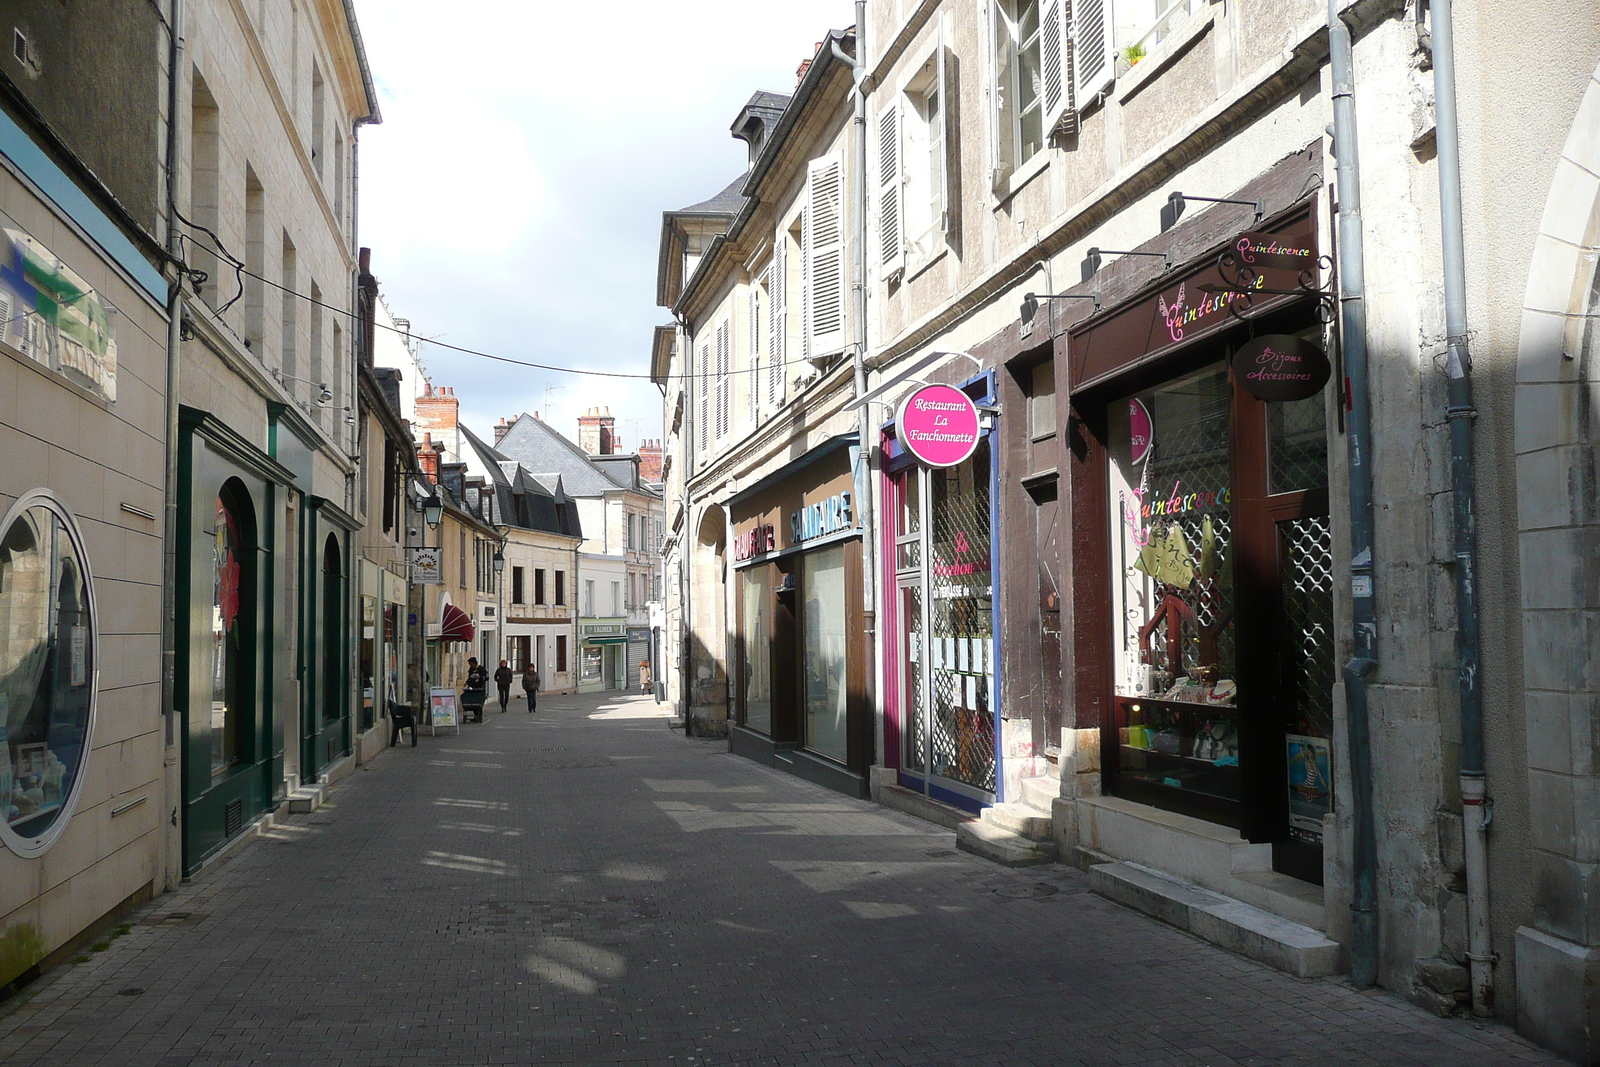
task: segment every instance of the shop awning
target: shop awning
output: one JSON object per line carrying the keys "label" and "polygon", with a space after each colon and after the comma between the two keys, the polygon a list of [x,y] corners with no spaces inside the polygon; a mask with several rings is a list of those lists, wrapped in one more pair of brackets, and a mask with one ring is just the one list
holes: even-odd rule
{"label": "shop awning", "polygon": [[603,635],[601,636],[588,636],[584,638],[585,642],[592,645],[626,644],[628,640],[624,635]]}
{"label": "shop awning", "polygon": [[445,604],[441,616],[441,628],[439,639],[448,642],[452,641],[473,642],[475,635],[475,629],[469,616],[460,608],[452,604]]}

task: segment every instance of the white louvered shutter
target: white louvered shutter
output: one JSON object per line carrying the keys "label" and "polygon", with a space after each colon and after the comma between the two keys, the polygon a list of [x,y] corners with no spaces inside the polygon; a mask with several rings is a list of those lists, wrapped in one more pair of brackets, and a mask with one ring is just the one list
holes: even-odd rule
{"label": "white louvered shutter", "polygon": [[808,190],[805,231],[807,240],[806,259],[807,270],[806,289],[809,334],[807,357],[811,359],[835,353],[845,347],[845,254],[843,234],[842,160],[837,153],[810,162],[808,169]]}
{"label": "white louvered shutter", "polygon": [[900,105],[897,96],[891,94],[878,119],[878,189],[880,266],[883,277],[887,278],[904,269],[905,261],[904,187]]}
{"label": "white louvered shutter", "polygon": [[786,320],[785,293],[787,262],[786,252],[788,236],[780,231],[776,237],[772,264],[769,271],[768,302],[769,341],[768,348],[768,399],[774,408],[784,403]]}
{"label": "white louvered shutter", "polygon": [[701,345],[700,358],[692,383],[698,394],[699,400],[698,412],[699,434],[699,448],[703,452],[709,448],[711,415],[710,406],[710,391],[711,349],[709,345]]}
{"label": "white louvered shutter", "polygon": [[958,113],[959,105],[952,95],[954,61],[947,47],[945,21],[941,18],[935,66],[935,83],[939,104],[938,120],[942,125],[943,154],[933,163],[937,172],[934,176],[936,207],[940,229],[949,238],[959,232],[960,201],[959,186],[958,120],[954,116]]}
{"label": "white louvered shutter", "polygon": [[1070,48],[1067,19],[1066,0],[1040,0],[1040,65],[1043,129],[1047,135],[1054,130],[1066,109],[1071,95],[1068,80],[1069,65],[1067,55]]}
{"label": "white louvered shutter", "polygon": [[1076,102],[1081,106],[1110,85],[1115,72],[1115,58],[1110,7],[1110,0],[1074,0],[1071,27]]}
{"label": "white louvered shutter", "polygon": [[719,441],[726,437],[729,431],[730,403],[730,382],[729,371],[731,339],[730,323],[725,320],[717,329],[716,338],[716,361],[715,436]]}
{"label": "white louvered shutter", "polygon": [[748,300],[748,358],[745,382],[747,390],[749,418],[752,426],[758,421],[760,409],[761,370],[760,361],[760,330],[759,307],[760,283],[751,282]]}

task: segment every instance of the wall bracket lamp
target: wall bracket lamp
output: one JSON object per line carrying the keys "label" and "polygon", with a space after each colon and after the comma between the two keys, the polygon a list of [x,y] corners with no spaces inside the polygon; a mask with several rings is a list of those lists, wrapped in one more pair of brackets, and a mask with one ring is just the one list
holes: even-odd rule
{"label": "wall bracket lamp", "polygon": [[1264,218],[1266,208],[1265,201],[1260,199],[1253,200],[1186,195],[1181,192],[1175,191],[1170,193],[1166,204],[1162,207],[1160,215],[1160,229],[1163,233],[1172,228],[1182,215],[1189,200],[1211,203],[1223,203],[1245,205],[1253,208],[1256,222],[1260,222]]}
{"label": "wall bracket lamp", "polygon": [[1096,247],[1090,247],[1082,263],[1082,279],[1086,282],[1096,274],[1101,267],[1103,255],[1159,257],[1163,259],[1164,269],[1170,269],[1172,265],[1171,251],[1106,250]]}

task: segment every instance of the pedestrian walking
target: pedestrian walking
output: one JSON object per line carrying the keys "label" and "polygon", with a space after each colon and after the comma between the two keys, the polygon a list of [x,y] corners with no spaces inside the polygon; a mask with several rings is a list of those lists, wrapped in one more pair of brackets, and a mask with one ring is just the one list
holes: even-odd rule
{"label": "pedestrian walking", "polygon": [[506,712],[510,697],[512,683],[514,675],[509,666],[507,660],[502,659],[499,666],[495,672],[494,677],[498,691],[500,705],[502,714]]}
{"label": "pedestrian walking", "polygon": [[533,664],[529,663],[525,668],[522,675],[522,686],[525,692],[529,714],[536,712],[536,698],[539,685],[539,676]]}
{"label": "pedestrian walking", "polygon": [[488,675],[475,657],[469,657],[467,675],[461,698],[462,709],[473,714],[473,722],[479,723],[483,722],[483,709],[486,698]]}
{"label": "pedestrian walking", "polygon": [[639,673],[641,693],[650,693],[652,686],[652,682],[650,666],[648,660],[642,660],[639,665]]}

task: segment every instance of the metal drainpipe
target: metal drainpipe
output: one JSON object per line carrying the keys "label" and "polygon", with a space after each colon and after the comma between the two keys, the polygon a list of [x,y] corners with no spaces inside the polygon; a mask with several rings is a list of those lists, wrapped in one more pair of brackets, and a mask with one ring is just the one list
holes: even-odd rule
{"label": "metal drainpipe", "polygon": [[678,437],[682,447],[683,461],[681,467],[683,511],[684,515],[682,533],[679,539],[679,565],[680,597],[679,626],[681,647],[679,656],[681,717],[684,723],[684,738],[693,736],[690,712],[692,703],[693,671],[693,634],[691,608],[691,553],[695,545],[692,519],[690,483],[694,474],[695,398],[693,392],[695,385],[693,356],[694,338],[686,317],[680,314],[676,316],[681,340],[679,365],[687,371],[682,377],[685,408],[684,424],[685,432]]}
{"label": "metal drainpipe", "polygon": [[1330,65],[1333,84],[1334,149],[1337,159],[1339,273],[1343,344],[1351,410],[1347,422],[1353,625],[1352,657],[1345,667],[1347,740],[1352,782],[1353,856],[1351,975],[1356,988],[1370,988],[1377,982],[1379,933],[1375,895],[1377,856],[1372,793],[1372,770],[1367,680],[1377,665],[1377,634],[1374,589],[1374,526],[1372,452],[1359,159],[1353,81],[1353,49],[1350,31],[1339,17],[1340,0],[1329,0]]}
{"label": "metal drainpipe", "polygon": [[[183,274],[177,273],[169,279],[165,415],[166,431],[162,617],[161,707],[165,718],[166,774],[171,806],[169,860],[163,883],[168,890],[177,888],[182,876],[181,819],[178,812],[181,783],[182,750],[171,751],[176,743],[176,580],[178,572],[178,521],[179,397],[183,308]],[[179,114],[181,75],[184,51],[183,30],[184,0],[171,0],[169,62],[169,92],[166,153],[167,251],[177,262],[183,259],[176,215],[180,125]]]}
{"label": "metal drainpipe", "polygon": [[1492,801],[1487,798],[1476,571],[1474,423],[1477,414],[1473,403],[1466,303],[1463,225],[1453,32],[1452,0],[1432,0],[1432,46],[1436,99],[1436,132],[1447,340],[1448,416],[1450,435],[1457,619],[1457,644],[1461,739],[1460,772],[1467,892],[1468,945],[1473,1015],[1488,1016],[1494,1014],[1494,955],[1491,948],[1486,830],[1492,816]]}
{"label": "metal drainpipe", "polygon": [[[858,438],[857,508],[862,526],[863,626],[873,649],[873,670],[865,688],[869,705],[876,702],[879,651],[875,623],[877,581],[874,492],[874,444],[866,377],[867,317],[866,251],[867,235],[867,193],[866,178],[867,138],[866,99],[869,92],[865,45],[866,0],[855,0],[855,58],[846,55],[835,40],[832,45],[833,56],[853,69],[853,125],[855,165],[852,169],[853,229],[852,284],[854,329],[853,352],[854,387],[857,403]],[[875,744],[874,761],[882,757],[882,716],[874,712],[873,719],[879,739]]]}

